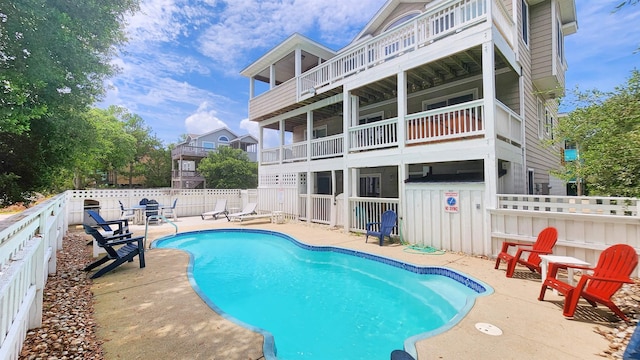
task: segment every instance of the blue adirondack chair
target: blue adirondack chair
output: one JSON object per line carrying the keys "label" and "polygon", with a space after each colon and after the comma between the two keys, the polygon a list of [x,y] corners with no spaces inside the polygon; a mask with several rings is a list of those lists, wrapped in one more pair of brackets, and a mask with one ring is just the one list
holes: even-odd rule
{"label": "blue adirondack chair", "polygon": [[365,239],[368,243],[368,237],[371,235],[379,238],[379,245],[382,246],[385,237],[390,237],[391,232],[396,225],[397,216],[395,212],[391,210],[386,210],[382,215],[380,222],[370,222],[366,224],[366,232]]}
{"label": "blue adirondack chair", "polygon": [[92,279],[98,278],[106,273],[127,262],[132,262],[137,255],[139,259],[140,268],[145,268],[144,249],[144,237],[140,236],[131,238],[131,234],[122,234],[109,237],[105,237],[95,229],[83,223],[84,231],[93,237],[100,247],[104,248],[107,254],[103,257],[86,266],[83,270],[87,272],[110,261],[110,263],[91,276]]}

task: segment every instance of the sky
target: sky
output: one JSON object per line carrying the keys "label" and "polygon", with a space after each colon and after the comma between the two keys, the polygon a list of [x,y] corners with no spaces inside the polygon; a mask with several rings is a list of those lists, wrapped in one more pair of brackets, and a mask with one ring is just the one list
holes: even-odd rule
{"label": "sky", "polygon": [[[152,131],[165,145],[178,142],[183,134],[202,134],[225,126],[238,135],[251,134],[258,137],[258,125],[248,120],[249,80],[239,72],[294,33],[299,33],[336,51],[348,45],[387,0],[263,0],[141,0],[140,11],[128,17],[126,30],[129,41],[112,61],[120,70],[120,74],[108,80],[106,97],[96,106],[103,108],[112,105],[121,106],[142,117]],[[596,89],[609,91],[625,83],[634,68],[640,69],[640,19],[640,5],[627,6],[618,12],[612,12],[622,0],[577,0],[578,32],[565,38],[565,52],[569,68],[566,75],[566,89]]]}

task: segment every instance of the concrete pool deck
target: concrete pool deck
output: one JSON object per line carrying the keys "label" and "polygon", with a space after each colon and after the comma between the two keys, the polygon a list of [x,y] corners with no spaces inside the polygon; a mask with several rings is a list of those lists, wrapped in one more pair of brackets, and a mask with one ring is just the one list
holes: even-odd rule
{"label": "concrete pool deck", "polygon": [[[176,221],[180,232],[208,229],[236,227],[279,231],[309,245],[327,245],[352,249],[380,255],[419,265],[444,266],[463,272],[488,284],[494,289],[494,294],[479,297],[468,315],[446,332],[418,342],[416,346],[419,360],[434,359],[603,359],[598,354],[608,348],[609,341],[594,331],[596,326],[610,327],[615,316],[606,308],[593,309],[582,303],[573,320],[564,319],[562,315],[563,298],[548,291],[544,303],[537,300],[541,283],[540,278],[519,267],[513,279],[506,278],[504,263],[499,270],[494,270],[494,260],[461,254],[427,255],[406,252],[401,244],[386,244],[382,248],[375,242],[365,243],[363,235],[352,234],[319,225],[292,221],[284,224],[272,224],[265,219],[243,222],[229,222],[224,218],[216,220],[187,217]],[[146,252],[146,268],[140,270],[137,258],[133,263],[128,263],[94,281],[92,288],[96,302],[95,309],[98,337],[102,340],[106,359],[262,359],[262,336],[225,319],[212,311],[192,289],[187,277],[188,255],[177,250],[151,249]],[[150,226],[149,237],[151,241],[176,231],[170,224]],[[499,336],[486,335],[475,328],[476,323],[489,323],[501,329],[503,334]],[[132,232],[144,235],[144,226],[132,226]],[[390,304],[390,310],[402,304]]]}

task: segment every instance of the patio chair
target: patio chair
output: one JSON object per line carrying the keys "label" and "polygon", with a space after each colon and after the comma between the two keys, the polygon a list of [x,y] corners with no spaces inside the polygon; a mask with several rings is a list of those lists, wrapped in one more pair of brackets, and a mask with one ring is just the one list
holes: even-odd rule
{"label": "patio chair", "polygon": [[407,352],[403,350],[393,350],[390,355],[390,360],[415,360],[413,356]]}
{"label": "patio chair", "polygon": [[118,200],[121,211],[120,219],[122,220],[126,219],[127,220],[133,220],[135,217],[135,210],[131,208],[125,208],[122,202]]}
{"label": "patio chair", "polygon": [[148,200],[148,201],[145,205],[145,213],[146,223],[149,224],[153,222],[154,223],[158,224],[161,222],[159,205],[157,201],[155,200]]}
{"label": "patio chair", "polygon": [[[547,227],[538,234],[536,241],[532,244],[512,242],[507,241],[503,242],[501,252],[498,254],[495,265],[495,269],[498,269],[501,261],[505,261],[507,264],[506,277],[512,277],[517,263],[527,267],[533,272],[541,273],[540,265],[541,261],[540,255],[546,255],[551,254],[554,246],[557,241],[558,235],[557,229],[553,227]],[[510,254],[508,251],[510,247],[516,247],[516,251],[514,255]],[[523,252],[529,252],[528,258],[522,258]]]}
{"label": "patio chair", "polygon": [[391,210],[387,210],[382,214],[380,222],[370,222],[366,224],[365,242],[368,242],[368,237],[371,235],[379,238],[379,245],[382,246],[384,241],[385,236],[390,238],[391,232],[396,225],[397,217],[396,213]]}
{"label": "patio chair", "polygon": [[176,198],[171,206],[165,206],[161,207],[161,212],[162,214],[165,218],[172,217],[175,222],[177,219],[177,214],[175,210],[175,209],[177,202],[177,198]]}
{"label": "patio chair", "polygon": [[230,221],[234,218],[240,218],[243,216],[256,214],[256,211],[257,203],[248,203],[240,212],[232,213],[231,214],[225,213],[225,217],[226,217],[228,221]]}
{"label": "patio chair", "polygon": [[[93,210],[87,210],[87,214],[93,219],[100,228],[104,231],[103,236],[110,236],[129,233],[128,219],[121,219],[108,221],[104,219],[101,215]],[[112,227],[111,225],[117,225],[117,229]]]}
{"label": "patio chair", "polygon": [[[625,244],[617,244],[606,249],[600,254],[597,265],[593,268],[585,266],[556,263],[551,263],[547,276],[542,285],[538,300],[543,302],[547,287],[551,287],[564,295],[563,315],[568,318],[572,318],[577,308],[579,298],[583,297],[590,304],[595,307],[600,303],[607,306],[624,321],[629,320],[613,302],[611,298],[624,284],[635,282],[629,277],[638,264],[638,256],[634,248]],[[556,278],[558,270],[567,268],[579,269],[583,271],[578,283],[575,287]],[[592,275],[587,274],[586,271],[593,271]]]}
{"label": "patio chair", "polygon": [[206,215],[207,216],[211,216],[215,219],[217,219],[219,215],[227,214],[229,212],[226,210],[226,206],[227,200],[225,199],[218,199],[215,205],[214,210],[207,212],[201,214],[202,221],[203,220],[204,220]]}
{"label": "patio chair", "polygon": [[[85,267],[82,271],[90,271],[95,268],[112,260],[112,262],[95,273],[90,277],[93,279],[97,278],[112,270],[126,262],[132,262],[135,256],[139,257],[140,268],[145,268],[144,249],[144,236],[126,238],[127,234],[122,234],[106,238],[98,231],[90,226],[83,224],[84,229],[86,233],[91,235],[100,247],[104,248],[107,254],[103,257]],[[115,246],[121,246],[118,248]]]}

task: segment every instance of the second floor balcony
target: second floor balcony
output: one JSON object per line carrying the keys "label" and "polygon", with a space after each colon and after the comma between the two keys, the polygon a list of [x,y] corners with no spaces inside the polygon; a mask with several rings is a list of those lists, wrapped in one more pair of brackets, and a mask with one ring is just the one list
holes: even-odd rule
{"label": "second floor balcony", "polygon": [[[263,149],[261,153],[261,165],[274,164],[316,160],[342,156],[347,152],[374,151],[380,149],[397,147],[401,142],[406,146],[427,146],[447,142],[486,137],[486,118],[483,98],[461,104],[410,114],[399,120],[397,117],[350,127],[346,132],[329,136],[287,144],[276,147]],[[523,142],[523,128],[521,116],[497,100],[494,111],[494,122],[496,138],[519,148]],[[404,121],[404,133],[398,133],[398,121]]]}

